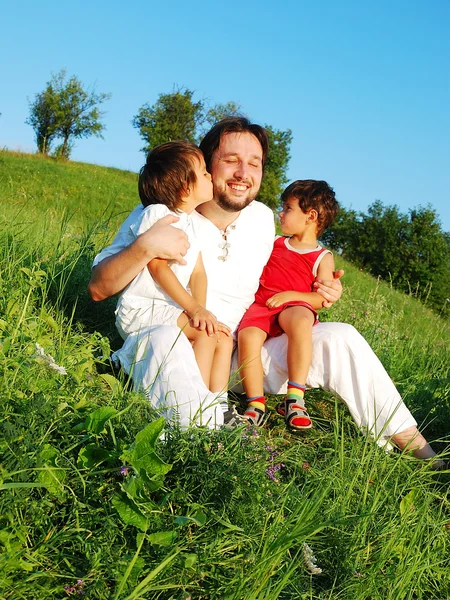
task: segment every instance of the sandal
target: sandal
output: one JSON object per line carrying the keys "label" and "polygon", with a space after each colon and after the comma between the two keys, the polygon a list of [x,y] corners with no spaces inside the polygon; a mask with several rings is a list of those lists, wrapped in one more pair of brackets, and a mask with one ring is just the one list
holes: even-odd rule
{"label": "sandal", "polygon": [[267,420],[269,416],[268,412],[262,410],[256,407],[248,407],[243,416],[250,426],[261,427]]}
{"label": "sandal", "polygon": [[[295,403],[295,400],[284,399],[286,400],[277,406],[277,411],[285,417],[286,426],[291,429],[296,430],[304,430],[313,428],[312,421],[305,407]],[[299,418],[303,420],[300,424],[293,423],[293,420]]]}

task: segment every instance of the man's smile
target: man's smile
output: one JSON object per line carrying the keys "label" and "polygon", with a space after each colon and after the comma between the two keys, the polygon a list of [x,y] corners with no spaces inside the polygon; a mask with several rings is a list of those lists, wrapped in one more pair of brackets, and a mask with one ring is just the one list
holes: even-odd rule
{"label": "man's smile", "polygon": [[228,182],[227,186],[228,185],[233,191],[241,191],[245,192],[250,186],[249,184],[240,183],[236,182]]}

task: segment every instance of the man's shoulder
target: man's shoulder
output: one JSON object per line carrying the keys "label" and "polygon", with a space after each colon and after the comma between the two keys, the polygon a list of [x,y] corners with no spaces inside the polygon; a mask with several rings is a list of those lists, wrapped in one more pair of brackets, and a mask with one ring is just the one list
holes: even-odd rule
{"label": "man's shoulder", "polygon": [[262,228],[267,229],[270,233],[273,239],[275,231],[274,230],[274,214],[269,207],[261,202],[254,200],[241,213],[246,223],[251,223],[261,229]]}
{"label": "man's shoulder", "polygon": [[273,220],[274,216],[273,211],[266,205],[259,201],[255,200],[244,210],[249,214],[255,215],[259,215],[262,217]]}

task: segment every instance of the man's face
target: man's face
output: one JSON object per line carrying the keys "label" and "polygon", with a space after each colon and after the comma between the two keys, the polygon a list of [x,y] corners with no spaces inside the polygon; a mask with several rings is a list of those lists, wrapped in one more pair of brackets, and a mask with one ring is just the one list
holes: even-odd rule
{"label": "man's face", "polygon": [[260,187],[262,176],[262,148],[256,137],[248,132],[243,133],[228,133],[222,136],[219,146],[213,155],[211,163],[211,173],[214,189],[214,199],[219,206],[229,212],[236,212],[246,207],[256,196]]}

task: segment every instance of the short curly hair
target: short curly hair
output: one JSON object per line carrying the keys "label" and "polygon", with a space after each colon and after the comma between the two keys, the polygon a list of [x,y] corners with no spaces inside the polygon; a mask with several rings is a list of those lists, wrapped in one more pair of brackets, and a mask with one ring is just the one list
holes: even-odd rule
{"label": "short curly hair", "polygon": [[318,215],[317,224],[317,234],[318,236],[333,223],[339,209],[339,205],[336,199],[334,190],[329,186],[327,182],[318,180],[296,180],[287,187],[283,192],[281,196],[282,204],[292,197],[296,198],[302,211],[306,213],[307,211],[312,209],[316,210]]}
{"label": "short curly hair", "polygon": [[144,207],[155,204],[163,204],[171,210],[177,212],[189,188],[196,183],[196,176],[195,172],[196,162],[203,160],[203,154],[197,146],[189,142],[181,141],[172,141],[160,145],[151,150],[147,156],[146,163],[140,170],[138,185],[139,196]]}

